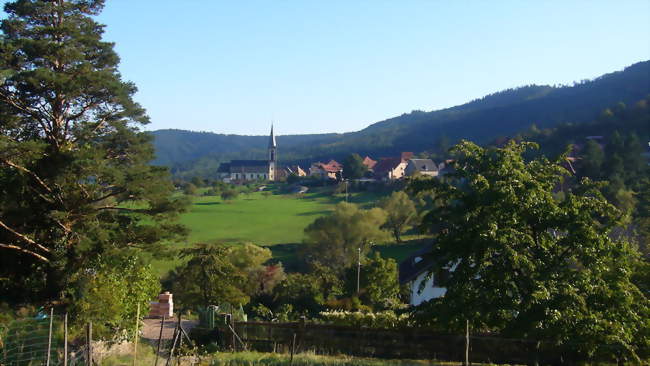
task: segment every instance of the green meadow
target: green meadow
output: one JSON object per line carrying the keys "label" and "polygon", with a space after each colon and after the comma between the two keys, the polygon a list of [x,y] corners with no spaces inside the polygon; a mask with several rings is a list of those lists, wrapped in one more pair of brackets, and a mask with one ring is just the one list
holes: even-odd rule
{"label": "green meadow", "polygon": [[[226,245],[236,245],[247,242],[271,248],[275,259],[290,265],[295,259],[295,253],[303,238],[305,228],[317,218],[326,214],[333,209],[334,205],[345,200],[345,195],[331,195],[331,188],[315,188],[304,195],[282,194],[276,189],[265,193],[257,192],[241,194],[234,200],[225,202],[218,196],[202,196],[205,189],[199,190],[198,195],[192,197],[192,203],[187,212],[182,215],[179,221],[190,230],[185,242],[171,244],[178,249],[197,243],[222,243]],[[400,260],[422,245],[417,240],[409,244],[395,244],[391,242],[379,244],[375,247],[382,255]],[[349,201],[367,207],[372,207],[382,196],[372,192],[350,193]],[[180,263],[178,259],[154,260],[155,270],[162,276]]]}

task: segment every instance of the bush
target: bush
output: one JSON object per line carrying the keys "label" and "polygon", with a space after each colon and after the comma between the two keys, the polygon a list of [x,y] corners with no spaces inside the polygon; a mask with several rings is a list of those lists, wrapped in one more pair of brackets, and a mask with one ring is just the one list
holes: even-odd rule
{"label": "bush", "polygon": [[326,322],[330,324],[348,326],[374,328],[398,328],[409,327],[413,325],[409,314],[404,314],[398,315],[394,312],[389,310],[388,311],[376,312],[368,312],[332,311],[328,311],[320,312],[320,317]]}

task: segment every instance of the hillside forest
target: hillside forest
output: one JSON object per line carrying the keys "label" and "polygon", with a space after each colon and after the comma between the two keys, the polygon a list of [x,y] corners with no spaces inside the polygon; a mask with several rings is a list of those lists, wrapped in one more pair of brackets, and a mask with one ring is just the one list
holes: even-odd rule
{"label": "hillside forest", "polygon": [[[215,179],[210,172],[219,160],[234,157],[256,156],[257,137],[217,136],[174,131],[143,132],[149,120],[143,107],[134,101],[135,85],[122,79],[114,44],[102,40],[103,28],[93,18],[103,10],[103,1],[63,1],[17,0],[5,4],[6,17],[0,22],[0,349],[4,353],[13,320],[42,318],[46,308],[69,316],[71,344],[83,342],[86,324],[92,323],[95,339],[114,342],[140,339],[129,327],[145,318],[144,311],[162,290],[173,291],[178,312],[193,318],[208,305],[219,305],[241,318],[271,322],[308,321],[316,323],[406,331],[416,328],[457,335],[467,332],[547,344],[572,356],[568,361],[643,364],[650,356],[650,179],[648,153],[650,134],[650,61],[570,87],[531,86],[502,92],[444,111],[411,113],[375,124],[359,132],[287,137],[281,163],[335,157],[343,161],[347,180],[298,177],[276,182],[253,181],[238,186]],[[445,162],[449,168],[439,176],[416,175],[390,181],[364,181],[361,157],[370,154],[380,157],[403,151]],[[293,242],[282,258],[270,244],[229,240],[237,228],[252,233],[256,217],[264,215],[276,230],[255,232],[259,236],[291,235]],[[422,282],[400,281],[401,268],[415,251],[428,264]],[[210,216],[205,223],[192,224],[193,214],[220,211],[240,214],[218,241],[210,230],[211,222],[228,221],[224,214]],[[415,305],[410,300],[430,278],[446,293]],[[275,212],[293,210],[294,214],[273,221]],[[280,201],[285,205],[273,213],[267,208]],[[208,343],[195,354],[215,351]]]}

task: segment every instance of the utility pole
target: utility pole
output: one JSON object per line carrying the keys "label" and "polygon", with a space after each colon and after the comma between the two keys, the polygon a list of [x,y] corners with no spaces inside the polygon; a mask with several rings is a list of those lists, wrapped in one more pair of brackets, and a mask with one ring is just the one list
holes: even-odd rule
{"label": "utility pole", "polygon": [[357,278],[357,294],[359,294],[360,288],[360,273],[361,261],[360,263],[361,255],[361,249],[359,246],[358,251],[358,259]]}

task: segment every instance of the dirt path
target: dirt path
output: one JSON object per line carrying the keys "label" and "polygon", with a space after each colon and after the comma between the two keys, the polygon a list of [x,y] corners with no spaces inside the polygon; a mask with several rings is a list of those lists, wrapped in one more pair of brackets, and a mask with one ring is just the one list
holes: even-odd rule
{"label": "dirt path", "polygon": [[[160,335],[161,323],[161,318],[146,318],[144,321],[144,325],[142,331],[142,337],[151,342],[157,342]],[[162,339],[169,340],[173,337],[174,331],[177,325],[177,319],[166,319],[163,326]],[[182,327],[188,334],[191,329],[198,325],[198,321],[194,320],[182,320]]]}

